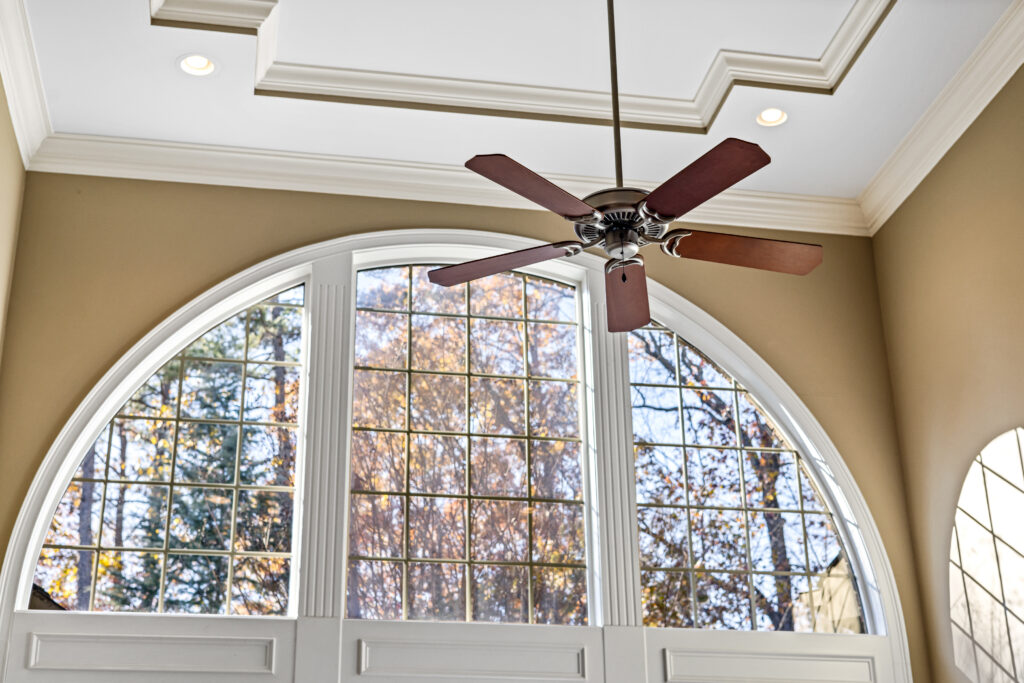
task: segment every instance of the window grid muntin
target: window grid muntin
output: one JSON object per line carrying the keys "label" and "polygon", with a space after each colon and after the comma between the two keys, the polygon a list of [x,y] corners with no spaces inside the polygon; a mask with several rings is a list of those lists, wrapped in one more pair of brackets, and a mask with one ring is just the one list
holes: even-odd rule
{"label": "window grid muntin", "polygon": [[[1002,542],[1010,551],[1023,558],[1024,553],[996,531],[989,492],[989,477],[995,477],[1024,496],[1024,489],[985,463],[984,454],[978,454],[973,462],[978,465],[984,494],[986,512],[989,518],[988,524],[981,520],[957,503],[956,512],[964,515],[984,529],[992,538],[992,547],[999,586],[999,595],[994,594],[987,586],[964,567],[959,529],[955,518],[951,535],[951,546],[956,548],[956,557],[950,557],[949,562],[959,573],[963,594],[963,599],[968,621],[968,630],[951,619],[951,625],[966,635],[976,652],[973,658],[973,680],[981,680],[982,666],[978,652],[987,657],[992,664],[1013,681],[1023,681],[1017,672],[1024,669],[1024,663],[1019,662],[1024,654],[1015,647],[1014,635],[1010,628],[1011,618],[1024,622],[1024,614],[1018,614],[1008,604],[998,542]],[[974,621],[977,616],[971,608],[971,600],[968,588],[968,578],[985,594],[1001,606],[1003,624],[1012,670],[1008,670],[1003,666],[997,653],[991,652],[975,637],[976,629]],[[1013,430],[1019,464],[1024,473],[1024,446],[1021,442],[1021,430]],[[961,669],[968,664],[957,659],[957,664]],[[964,489],[969,484],[965,480]]]}
{"label": "window grid muntin", "polygon": [[[351,426],[352,432],[384,432],[404,435],[404,490],[400,492],[350,488],[350,494],[400,496],[403,504],[402,558],[381,557],[348,553],[349,560],[362,560],[402,565],[401,621],[409,620],[409,567],[411,563],[459,565],[465,567],[463,593],[465,601],[464,622],[474,622],[473,585],[472,569],[476,566],[498,566],[523,567],[526,571],[526,622],[513,622],[535,624],[535,567],[586,571],[586,547],[580,563],[551,563],[534,560],[534,503],[585,506],[583,480],[576,500],[533,496],[533,440],[582,444],[582,396],[579,366],[582,358],[579,312],[574,310],[574,321],[532,318],[528,298],[528,279],[550,282],[571,288],[578,303],[578,291],[575,287],[546,278],[514,272],[521,282],[522,317],[505,317],[474,313],[472,302],[473,281],[466,283],[462,299],[463,313],[438,312],[418,309],[416,305],[414,274],[419,265],[368,268],[359,272],[405,267],[406,273],[407,300],[404,309],[359,306],[357,291],[356,320],[362,312],[405,316],[405,348],[404,369],[352,363],[354,371],[401,373],[405,375],[404,389],[405,411],[403,428]],[[412,557],[410,550],[410,500],[417,497],[465,500],[464,523],[464,559]],[[527,536],[526,561],[473,560],[473,501],[525,502],[527,506],[526,528]],[[411,490],[411,453],[414,435],[463,437],[466,443],[463,482],[465,493],[429,493]],[[525,456],[526,496],[495,496],[473,494],[473,438],[495,438],[523,442]],[[466,431],[414,429],[412,425],[412,380],[415,375],[465,377],[464,409]],[[521,381],[523,388],[524,433],[515,435],[472,431],[471,392],[473,378]],[[464,372],[413,369],[413,319],[416,315],[465,320]],[[523,332],[522,347],[523,374],[480,373],[473,370],[473,320],[521,323]],[[576,386],[576,427],[580,436],[571,437],[534,436],[530,422],[531,385],[533,381],[560,382]],[[530,324],[548,324],[576,328],[576,379],[554,378],[531,373],[530,352]],[[590,606],[588,601],[581,622],[585,625],[590,622]],[[583,537],[586,544],[589,519],[583,514]],[[582,477],[583,455],[582,447],[578,456]],[[584,596],[590,588],[584,585]]]}
{"label": "window grid muntin", "polygon": [[[679,442],[636,441],[634,436],[634,454],[640,447],[669,448],[678,449],[682,457],[682,483],[684,503],[643,502],[637,499],[638,513],[644,509],[665,509],[685,511],[686,523],[686,565],[671,567],[651,566],[644,563],[643,552],[639,553],[641,574],[648,572],[686,575],[689,592],[689,619],[693,628],[702,628],[696,590],[698,574],[746,575],[749,630],[758,630],[758,611],[754,580],[758,576],[781,577],[797,577],[807,580],[809,616],[814,631],[820,617],[815,598],[816,590],[814,580],[825,578],[827,568],[817,573],[809,571],[812,560],[807,523],[807,515],[824,517],[836,537],[840,558],[846,561],[848,570],[846,578],[851,582],[862,633],[864,629],[863,607],[855,576],[844,546],[838,535],[838,526],[830,510],[823,503],[820,510],[805,507],[808,492],[821,502],[822,497],[808,475],[802,456],[791,447],[761,447],[743,445],[740,397],[745,396],[757,414],[767,417],[755,398],[735,380],[731,378],[698,349],[660,323],[654,321],[642,331],[653,331],[669,335],[672,340],[673,382],[635,382],[630,378],[631,395],[634,387],[667,390],[675,390],[675,408],[678,412]],[[807,563],[803,571],[772,571],[756,570],[752,555],[753,537],[750,527],[751,515],[759,513],[782,513],[799,514],[802,550]],[[723,511],[741,513],[746,564],[746,569],[696,567],[692,512]],[[691,503],[690,465],[691,451],[710,450],[736,453],[738,463],[737,478],[741,506],[695,505]],[[796,496],[798,507],[758,507],[748,503],[747,456],[752,453],[774,453],[792,455],[797,486]],[[734,443],[719,445],[691,443],[687,439],[687,409],[683,394],[686,390],[730,394]],[[703,385],[687,384],[683,375],[687,349],[691,350],[730,382]],[[785,442],[775,426],[768,422],[784,446]]]}
{"label": "window grid muntin", "polygon": [[[164,613],[167,582],[168,556],[227,557],[222,607],[216,614],[242,616],[233,610],[235,558],[272,559],[288,560],[289,589],[286,601],[291,604],[292,564],[297,515],[295,486],[241,484],[241,471],[244,431],[245,427],[266,427],[286,429],[294,434],[296,450],[302,417],[297,413],[295,422],[278,422],[246,420],[246,396],[251,367],[285,367],[303,369],[303,361],[249,360],[252,313],[262,307],[298,310],[301,316],[300,341],[305,331],[305,304],[274,302],[281,294],[305,287],[299,285],[278,293],[222,320],[192,340],[136,389],[90,444],[91,451],[104,433],[106,446],[102,455],[102,478],[80,476],[81,461],[72,476],[71,485],[79,484],[79,496],[83,495],[81,483],[101,484],[97,532],[92,545],[43,543],[42,550],[92,552],[88,612],[95,612],[100,555],[111,552],[160,555],[160,572],[155,613]],[[109,489],[111,485],[126,487],[134,485],[164,489],[166,510],[163,516],[163,544],[157,548],[108,544],[103,543]],[[171,523],[175,500],[175,488],[229,489],[232,495],[227,548],[171,548]],[[170,456],[166,480],[113,476],[112,456],[115,424],[119,421],[165,422],[171,425]],[[233,479],[229,482],[194,482],[178,477],[177,462],[181,425],[210,424],[230,426],[236,430],[237,437],[233,461]],[[245,491],[292,494],[292,525],[289,531],[290,552],[237,550],[235,546],[240,498]],[[185,369],[189,362],[196,363],[208,362],[236,365],[241,368],[237,419],[183,417],[181,412]],[[173,363],[177,364],[176,392],[171,415],[133,414],[124,410],[139,391],[157,374]],[[245,319],[240,359],[189,355],[188,350],[208,333],[244,313]],[[297,450],[294,459],[293,482],[301,454]],[[120,456],[124,464],[128,456],[124,451]]]}

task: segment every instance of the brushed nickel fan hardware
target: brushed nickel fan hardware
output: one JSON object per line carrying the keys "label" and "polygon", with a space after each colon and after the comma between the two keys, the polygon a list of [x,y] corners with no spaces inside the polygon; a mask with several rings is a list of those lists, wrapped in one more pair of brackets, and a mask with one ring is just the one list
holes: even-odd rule
{"label": "brushed nickel fan hardware", "polygon": [[644,261],[638,252],[647,244],[659,244],[664,253],[674,256],[801,275],[808,273],[822,262],[822,247],[815,245],[692,230],[667,231],[671,222],[770,163],[771,159],[757,144],[729,137],[649,193],[643,189],[623,187],[620,119],[613,0],[607,0],[607,6],[616,186],[591,193],[581,200],[503,154],[478,155],[466,162],[466,167],[572,222],[579,242],[559,242],[432,270],[427,276],[433,283],[448,286],[551,259],[575,255],[590,247],[602,247],[610,260],[604,265],[608,331],[615,332],[634,330],[650,322]]}

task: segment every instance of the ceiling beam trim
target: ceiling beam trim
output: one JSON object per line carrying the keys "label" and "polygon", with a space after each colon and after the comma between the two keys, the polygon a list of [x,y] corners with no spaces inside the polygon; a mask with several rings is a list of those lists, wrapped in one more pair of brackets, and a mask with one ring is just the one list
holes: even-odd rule
{"label": "ceiling beam trim", "polygon": [[52,129],[27,15],[23,1],[9,2],[0,2],[0,73],[6,93],[13,126],[24,165],[27,169],[31,159],[45,138],[52,133]]}

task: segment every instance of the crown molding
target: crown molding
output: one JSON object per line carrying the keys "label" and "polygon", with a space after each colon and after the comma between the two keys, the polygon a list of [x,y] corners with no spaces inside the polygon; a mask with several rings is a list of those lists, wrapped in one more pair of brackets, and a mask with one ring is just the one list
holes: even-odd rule
{"label": "crown molding", "polygon": [[859,200],[866,219],[870,235],[874,235],[932,170],[1024,63],[1024,0],[1015,0],[1007,9],[980,45],[897,147],[860,195]]}
{"label": "crown molding", "polygon": [[[513,208],[538,209],[536,205],[480,177],[461,166],[219,146],[57,133],[47,138],[33,158],[29,170],[34,171],[330,193]],[[686,222],[849,235],[866,236],[866,226],[856,200],[848,199],[729,190],[689,213]],[[611,178],[553,174],[550,179],[578,196],[615,183]],[[628,179],[628,185],[652,187],[658,182]]]}
{"label": "crown molding", "polygon": [[52,129],[26,11],[22,0],[0,0],[0,74],[6,94],[13,126],[24,166],[28,167],[31,159],[44,139],[52,133]]}
{"label": "crown molding", "polygon": [[[256,94],[373,103],[380,105],[431,109],[564,121],[608,123],[610,93],[606,92],[340,68],[276,61],[277,33],[274,27],[263,27],[263,20],[274,19],[275,0],[151,0],[154,19],[174,20],[199,27],[258,28]],[[723,50],[718,52],[693,99],[621,95],[622,126],[705,133],[734,84],[800,89],[829,93],[836,87],[896,0],[856,0],[820,58],[801,58]],[[254,6],[265,12],[261,21],[256,23]]]}

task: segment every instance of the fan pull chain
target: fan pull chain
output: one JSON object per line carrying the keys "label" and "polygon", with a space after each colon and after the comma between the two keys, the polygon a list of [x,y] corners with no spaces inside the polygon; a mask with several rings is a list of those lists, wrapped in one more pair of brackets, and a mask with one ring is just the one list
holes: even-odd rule
{"label": "fan pull chain", "polygon": [[619,96],[618,92],[617,61],[614,19],[614,5],[613,0],[607,0],[610,68],[611,72],[611,86],[615,165],[616,187],[623,187],[623,180],[620,123]]}

